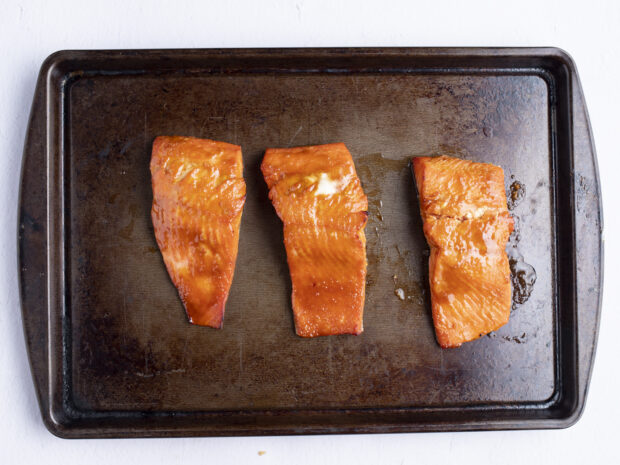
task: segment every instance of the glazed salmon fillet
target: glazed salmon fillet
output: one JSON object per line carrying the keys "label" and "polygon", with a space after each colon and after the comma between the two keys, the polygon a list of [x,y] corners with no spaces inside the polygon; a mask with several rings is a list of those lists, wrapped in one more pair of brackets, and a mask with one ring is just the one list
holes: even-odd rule
{"label": "glazed salmon fillet", "polygon": [[504,174],[502,168],[490,164],[473,162],[445,156],[413,158],[412,163],[419,196],[425,236],[430,246],[429,273],[433,319],[438,343],[443,348],[456,347],[499,328],[508,322],[511,306],[511,287],[509,263],[505,249],[509,236],[513,229],[513,218],[508,214],[504,183]]}
{"label": "glazed salmon fillet", "polygon": [[245,201],[246,187],[242,175],[243,168],[241,148],[235,145],[204,139],[173,136],[156,137],[153,146],[150,167],[152,178],[153,201],[151,214],[156,239],[167,269],[172,281],[177,288],[190,322],[194,324],[218,328],[222,326],[225,306],[232,280],[237,255],[240,223],[243,206]]}
{"label": "glazed salmon fillet", "polygon": [[267,149],[261,167],[269,192],[269,196],[277,213],[284,223],[284,240],[292,283],[292,303],[296,332],[299,336],[306,337],[346,334],[360,334],[363,330],[363,311],[365,295],[366,260],[364,227],[367,221],[368,202],[356,173],[352,158],[344,143],[282,149]]}

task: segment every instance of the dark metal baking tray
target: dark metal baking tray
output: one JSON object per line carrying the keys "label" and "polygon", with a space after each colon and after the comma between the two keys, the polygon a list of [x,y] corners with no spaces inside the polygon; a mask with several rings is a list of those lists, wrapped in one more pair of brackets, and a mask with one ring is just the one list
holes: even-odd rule
{"label": "dark metal baking tray", "polygon": [[[602,216],[596,158],[587,113],[575,66],[568,55],[557,49],[370,48],[352,49],[66,51],[52,54],[42,66],[34,96],[23,160],[19,224],[19,258],[23,322],[34,382],[45,424],[53,434],[68,438],[95,437],[170,436],[393,432],[567,427],[577,421],[583,409],[595,351],[602,281]],[[525,196],[512,211],[519,229],[511,244],[538,275],[529,300],[514,307],[509,324],[492,334],[453,350],[441,350],[434,340],[427,283],[428,248],[423,236],[414,184],[408,165],[411,156],[445,153],[498,164],[505,169],[507,190],[514,181],[525,185]],[[363,335],[304,339],[295,337],[290,304],[290,283],[280,223],[268,199],[259,166],[265,148],[327,143],[344,142],[352,153],[369,200],[367,294]],[[158,135],[186,135],[226,141],[242,145],[248,194],[242,221],[238,261],[222,331],[189,325],[158,251],[149,216],[151,201],[149,162],[152,140]]]}

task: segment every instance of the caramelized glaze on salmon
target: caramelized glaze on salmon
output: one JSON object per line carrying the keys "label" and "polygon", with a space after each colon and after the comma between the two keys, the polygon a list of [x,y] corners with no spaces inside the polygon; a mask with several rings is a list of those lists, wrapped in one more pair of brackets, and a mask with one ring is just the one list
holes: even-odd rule
{"label": "caramelized glaze on salmon", "polygon": [[495,330],[508,322],[511,305],[510,269],[505,247],[513,227],[513,220],[507,209],[503,170],[497,166],[443,156],[413,158],[413,170],[418,190],[425,235],[430,247],[429,272],[433,319],[438,342],[442,348],[455,347]]}
{"label": "caramelized glaze on salmon", "polygon": [[277,213],[284,223],[284,239],[292,283],[292,302],[296,331],[299,336],[308,337],[343,334],[360,334],[363,330],[362,318],[365,294],[366,261],[364,228],[366,224],[368,203],[356,173],[352,157],[343,143],[285,149],[267,149],[261,168],[269,190],[269,194]]}
{"label": "caramelized glaze on salmon", "polygon": [[241,148],[235,145],[210,140],[176,136],[172,137],[158,137],[154,140],[150,166],[153,192],[152,219],[156,239],[169,274],[178,291],[190,323],[217,328],[222,326],[225,306],[232,280],[238,247],[239,230],[242,210],[245,200],[246,187],[242,175],[243,170]]}

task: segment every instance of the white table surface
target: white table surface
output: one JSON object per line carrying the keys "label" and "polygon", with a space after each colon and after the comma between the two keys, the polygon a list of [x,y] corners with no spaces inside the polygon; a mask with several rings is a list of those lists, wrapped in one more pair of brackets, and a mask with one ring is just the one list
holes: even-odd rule
{"label": "white table surface", "polygon": [[[620,165],[618,145],[620,96],[620,1],[453,1],[427,0],[416,5],[409,1],[366,2],[362,1],[209,1],[133,2],[127,0],[89,1],[7,1],[0,4],[0,172],[0,300],[0,464],[58,463],[155,464],[165,463],[204,464],[319,464],[510,463],[620,463],[616,426],[620,415],[619,338],[612,332],[619,328],[620,224],[613,199],[620,199],[620,182],[616,178]],[[18,297],[16,250],[16,231],[19,173],[26,125],[38,69],[48,54],[60,49],[327,46],[544,46],[558,46],[568,51],[577,62],[595,135],[605,208],[606,269],[603,311],[596,360],[585,411],[580,421],[568,430],[289,437],[108,440],[62,440],[51,435],[42,424],[26,357]]]}

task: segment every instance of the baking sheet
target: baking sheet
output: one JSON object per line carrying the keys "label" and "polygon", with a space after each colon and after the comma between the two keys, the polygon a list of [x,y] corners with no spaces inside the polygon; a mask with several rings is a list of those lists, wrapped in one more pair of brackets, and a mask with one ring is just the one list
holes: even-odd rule
{"label": "baking sheet", "polygon": [[[44,420],[54,433],[67,437],[145,435],[195,435],[389,431],[568,426],[582,409],[595,338],[600,286],[600,210],[595,160],[581,102],[575,102],[576,73],[564,53],[553,49],[492,50],[352,49],[342,50],[63,52],[50,58],[44,66],[35,97],[22,181],[22,230],[28,232],[24,214],[48,234],[35,245],[47,254],[43,280],[21,273],[24,320],[37,391],[50,402],[41,401]],[[520,269],[528,271],[531,295],[516,300],[509,323],[495,333],[453,350],[441,350],[434,340],[428,293],[428,254],[409,162],[411,156],[448,154],[504,167],[507,192],[516,181],[526,193],[513,207],[517,230],[509,244],[515,280]],[[290,301],[290,284],[280,222],[271,206],[259,167],[265,148],[317,144],[344,141],[352,154],[369,201],[367,293],[363,335],[303,339],[295,336]],[[157,135],[188,135],[242,145],[247,189],[236,268],[222,331],[189,325],[158,250],[150,221],[151,193],[149,167],[151,143]],[[48,339],[31,337],[41,325],[32,321],[46,300]],[[22,266],[32,267],[27,249],[34,235],[21,237]],[[574,242],[584,230],[590,253],[580,257]],[[589,279],[589,300],[581,305],[576,290]],[[28,286],[39,286],[40,301],[24,294]],[[37,199],[47,206],[47,219],[34,207]],[[588,312],[594,324],[584,327],[579,318]],[[38,364],[44,344],[50,364]],[[594,206],[585,218],[578,201]],[[578,328],[591,336],[584,342],[578,339]],[[583,188],[583,195],[566,181],[572,179]],[[580,263],[588,269],[588,279],[579,274]],[[47,160],[45,173],[33,164]],[[47,375],[49,391],[40,382]]]}

